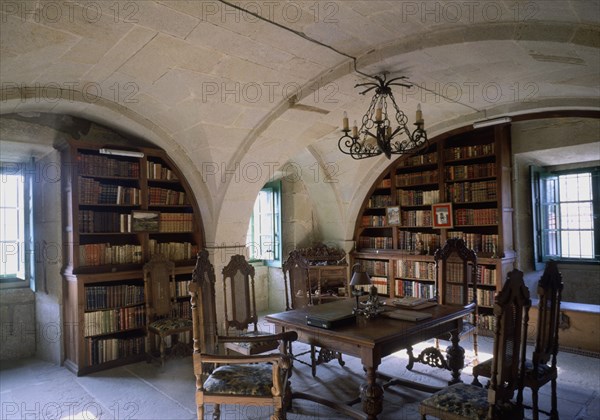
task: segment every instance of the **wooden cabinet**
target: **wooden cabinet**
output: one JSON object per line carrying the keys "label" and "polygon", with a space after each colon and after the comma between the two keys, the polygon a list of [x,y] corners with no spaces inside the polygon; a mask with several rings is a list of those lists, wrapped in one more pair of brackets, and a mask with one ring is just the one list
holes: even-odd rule
{"label": "wooden cabinet", "polygon": [[[369,272],[381,294],[392,297],[401,296],[433,297],[441,286],[436,284],[434,252],[450,238],[458,237],[464,239],[468,247],[476,251],[478,259],[478,300],[482,311],[481,324],[490,325],[493,295],[501,286],[514,261],[512,226],[510,125],[502,125],[477,130],[454,133],[433,140],[427,150],[417,156],[400,157],[378,179],[365,200],[355,228],[356,251],[352,255],[352,264],[358,262]],[[451,210],[450,227],[434,228],[432,205],[449,203]]]}
{"label": "wooden cabinet", "polygon": [[146,337],[142,266],[155,253],[163,253],[176,264],[176,277],[173,285],[180,297],[177,307],[182,315],[190,316],[189,299],[185,290],[195,263],[195,257],[203,242],[202,224],[197,206],[188,185],[163,151],[158,149],[140,148],[122,153],[108,146],[72,141],[64,145],[61,155],[62,163],[64,238],[64,260],[63,275],[66,281],[66,295],[64,308],[66,328],[65,337],[66,366],[79,375],[145,358]]}

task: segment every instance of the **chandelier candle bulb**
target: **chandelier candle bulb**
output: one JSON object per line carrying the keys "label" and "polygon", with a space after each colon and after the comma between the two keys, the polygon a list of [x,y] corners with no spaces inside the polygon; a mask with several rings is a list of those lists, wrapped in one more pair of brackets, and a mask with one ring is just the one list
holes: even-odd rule
{"label": "chandelier candle bulb", "polygon": [[359,137],[358,136],[358,129],[357,122],[358,121],[354,120],[354,124],[352,128],[352,136],[355,138]]}
{"label": "chandelier candle bulb", "polygon": [[392,130],[391,126],[388,126],[386,129],[386,134],[387,138],[391,138],[392,134]]}
{"label": "chandelier candle bulb", "polygon": [[423,119],[421,105],[422,104],[418,104],[416,114],[416,122],[417,124],[421,124],[423,123]]}
{"label": "chandelier candle bulb", "polygon": [[344,111],[343,118],[343,131],[349,131],[349,125],[348,116],[346,111]]}
{"label": "chandelier candle bulb", "polygon": [[382,121],[382,114],[383,106],[382,99],[380,99],[376,109],[376,112],[375,121],[378,122]]}

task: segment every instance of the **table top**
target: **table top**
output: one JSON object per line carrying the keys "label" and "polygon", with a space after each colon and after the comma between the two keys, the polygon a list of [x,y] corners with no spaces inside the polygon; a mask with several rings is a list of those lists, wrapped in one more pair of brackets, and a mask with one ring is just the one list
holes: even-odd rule
{"label": "table top", "polygon": [[[432,317],[418,321],[410,321],[394,319],[381,316],[370,319],[358,315],[355,322],[332,329],[326,329],[307,325],[306,320],[307,315],[329,310],[338,312],[346,310],[351,313],[352,309],[355,305],[355,300],[346,299],[321,305],[317,305],[305,308],[267,315],[265,319],[273,324],[292,330],[299,331],[324,338],[328,337],[332,339],[354,343],[361,346],[371,347],[388,342],[402,340],[417,335],[422,332],[459,319],[472,312],[474,308],[451,305],[438,305],[423,309],[422,312],[432,313]],[[396,310],[396,306],[386,305],[388,310]]]}

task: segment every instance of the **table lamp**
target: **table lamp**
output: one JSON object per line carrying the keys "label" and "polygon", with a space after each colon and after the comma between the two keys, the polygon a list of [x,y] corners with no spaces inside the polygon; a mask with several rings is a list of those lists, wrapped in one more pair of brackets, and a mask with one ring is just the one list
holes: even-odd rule
{"label": "table lamp", "polygon": [[354,309],[355,314],[360,312],[359,298],[362,294],[362,289],[355,287],[356,286],[367,285],[371,285],[371,280],[369,275],[367,272],[363,271],[359,263],[356,263],[353,267],[353,274],[351,279],[350,286],[352,286],[352,293],[356,298],[356,306]]}

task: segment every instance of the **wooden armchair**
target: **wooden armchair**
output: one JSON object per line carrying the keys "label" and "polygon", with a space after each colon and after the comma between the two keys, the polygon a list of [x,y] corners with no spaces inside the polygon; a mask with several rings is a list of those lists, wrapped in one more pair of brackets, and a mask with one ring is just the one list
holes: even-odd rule
{"label": "wooden armchair", "polygon": [[185,355],[190,354],[191,350],[189,343],[180,342],[178,338],[180,333],[192,332],[192,320],[177,317],[175,311],[176,298],[175,293],[175,284],[174,263],[170,261],[162,254],[155,254],[143,267],[146,307],[147,327],[149,344],[147,353],[149,360],[155,356],[155,337],[159,338],[159,349],[161,365],[164,365],[166,356],[167,338],[171,337],[173,341],[171,348],[171,353]]}
{"label": "wooden armchair", "polygon": [[[271,333],[258,330],[258,318],[256,310],[256,305],[254,281],[255,270],[253,266],[247,262],[243,255],[233,255],[229,263],[222,269],[223,279],[225,335],[248,338],[270,335]],[[276,349],[278,345],[277,341],[243,340],[227,340],[224,344],[226,349],[245,355],[259,354]],[[251,324],[253,329],[249,330]]]}
{"label": "wooden armchair", "polygon": [[[478,355],[478,333],[477,328],[478,318],[477,295],[477,257],[475,252],[467,247],[463,239],[457,238],[449,238],[443,247],[436,250],[434,257],[436,268],[436,291],[438,302],[444,304],[466,306],[471,303],[475,303],[471,322],[465,321],[460,335],[461,339],[465,336],[472,335],[473,339],[473,350],[476,362]],[[425,349],[418,357],[413,356],[412,347],[407,348],[409,359],[407,369],[412,370],[414,363],[421,363],[440,368],[450,369],[439,348],[438,340],[449,340],[450,336],[441,336],[436,338],[436,345]]]}
{"label": "wooden armchair", "polygon": [[[523,281],[523,273],[514,269],[509,275],[501,291],[495,298],[494,313],[496,320],[493,353],[492,372],[489,389],[463,383],[453,384],[421,402],[419,410],[423,420],[428,414],[443,419],[523,419],[522,395],[528,313],[531,303],[528,290]],[[516,403],[512,401],[516,390],[518,394]]]}
{"label": "wooden armchair", "polygon": [[[539,419],[538,396],[538,389],[551,381],[551,410],[549,414],[551,419],[558,419],[556,386],[557,376],[558,330],[560,319],[560,307],[563,285],[562,278],[555,261],[549,261],[538,284],[538,294],[539,298],[537,326],[537,336],[532,359],[525,361],[525,367],[524,386],[532,389],[533,415],[534,420]],[[481,386],[477,377],[481,376],[489,378],[491,373],[492,360],[488,360],[474,367],[473,372],[474,379],[473,384]]]}
{"label": "wooden armchair", "polygon": [[[284,274],[286,310],[299,309],[318,303],[318,300],[312,298],[312,291],[313,287],[310,280],[309,271],[309,261],[305,255],[297,249],[290,252],[287,260],[283,263],[282,268]],[[342,354],[338,352],[334,352],[326,348],[321,348],[318,352],[315,346],[310,344],[310,363],[305,362],[298,357],[309,352],[294,354],[290,346],[290,352],[295,360],[311,367],[312,376],[315,378],[317,366],[322,363],[326,363],[336,358],[341,367],[346,365],[342,358]]]}
{"label": "wooden armchair", "polygon": [[[196,402],[198,419],[204,419],[205,404],[215,404],[213,419],[220,419],[221,404],[234,404],[268,406],[273,407],[272,420],[285,419],[285,412],[291,400],[291,392],[288,378],[291,373],[291,362],[286,350],[290,342],[297,339],[297,333],[291,332],[275,335],[256,337],[221,337],[217,335],[214,269],[208,258],[208,252],[204,251],[199,252],[190,287],[193,327],[193,354],[194,372],[196,379]],[[273,341],[279,345],[283,352],[265,355],[235,356],[217,354],[219,343],[239,342],[241,340],[256,342]]]}

